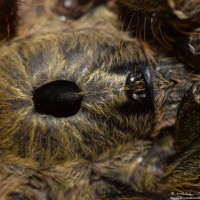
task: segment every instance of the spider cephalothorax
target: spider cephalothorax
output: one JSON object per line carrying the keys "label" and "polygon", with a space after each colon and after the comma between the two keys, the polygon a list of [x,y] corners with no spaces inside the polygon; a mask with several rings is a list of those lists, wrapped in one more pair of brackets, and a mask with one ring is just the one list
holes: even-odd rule
{"label": "spider cephalothorax", "polygon": [[[162,199],[169,198],[170,194],[177,191],[198,192],[200,187],[199,168],[199,154],[200,150],[199,127],[200,120],[199,113],[199,104],[198,41],[198,17],[200,4],[195,1],[188,6],[198,5],[194,14],[185,8],[186,1],[176,2],[181,7],[175,8],[175,1],[166,1],[164,5],[156,7],[154,1],[81,1],[59,1],[42,1],[21,3],[13,0],[13,8],[4,1],[0,1],[0,15],[7,18],[0,21],[1,28],[0,70],[0,197],[7,199],[126,199]],[[33,19],[22,19],[24,13]],[[17,30],[13,23],[19,25]],[[34,5],[32,9],[27,5]],[[152,29],[148,30],[148,24]]]}

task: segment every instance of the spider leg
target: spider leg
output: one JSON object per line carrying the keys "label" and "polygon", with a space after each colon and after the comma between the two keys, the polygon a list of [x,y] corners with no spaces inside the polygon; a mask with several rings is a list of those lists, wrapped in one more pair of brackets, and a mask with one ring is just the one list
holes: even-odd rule
{"label": "spider leg", "polygon": [[[156,48],[158,48],[158,44],[160,44],[159,49],[164,47],[166,50],[175,52],[176,55],[180,60],[196,69],[200,69],[199,46],[199,41],[200,35],[199,31],[200,23],[200,5],[199,1],[195,0],[188,1],[186,0],[155,0],[157,1],[149,0],[144,1],[130,0],[117,0],[119,7],[120,12],[120,16],[126,16],[127,22],[131,20],[136,23],[138,28],[143,34],[137,35],[137,31],[135,31],[135,26],[131,26],[134,34],[145,41],[152,40],[157,41]],[[136,22],[130,17],[134,14],[137,18],[138,15],[140,19]],[[123,27],[126,29],[126,26]]]}
{"label": "spider leg", "polygon": [[18,16],[17,16],[19,5],[19,1],[17,0],[0,0],[0,41],[3,40],[7,40],[15,36],[17,31],[18,20]]}
{"label": "spider leg", "polygon": [[160,190],[164,193],[165,191],[178,192],[188,192],[195,193],[199,192],[200,186],[200,176],[199,172],[200,168],[199,161],[200,163],[200,82],[197,82],[190,88],[182,100],[181,105],[180,103],[177,119],[177,142],[179,146],[179,153],[174,156],[173,158],[168,160],[168,165],[165,171],[164,175],[163,184],[160,185]]}

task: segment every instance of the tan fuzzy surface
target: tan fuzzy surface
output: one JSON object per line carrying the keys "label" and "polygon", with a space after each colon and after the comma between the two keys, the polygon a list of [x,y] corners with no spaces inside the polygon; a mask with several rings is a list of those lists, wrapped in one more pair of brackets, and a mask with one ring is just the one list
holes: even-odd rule
{"label": "tan fuzzy surface", "polygon": [[[112,0],[103,1],[56,0],[52,1],[38,0],[12,1],[0,0],[0,200],[96,200],[100,199],[139,200],[170,199],[171,194],[179,193],[183,194],[187,192],[194,196],[200,191],[200,135],[200,77],[199,52],[200,2],[196,0],[187,1],[183,0],[148,1]],[[80,91],[75,94],[81,96],[81,106],[74,115],[59,117],[37,110],[35,97],[37,89],[60,80],[76,84]],[[60,99],[66,98],[59,87],[47,97],[54,100],[49,109],[55,109]]]}

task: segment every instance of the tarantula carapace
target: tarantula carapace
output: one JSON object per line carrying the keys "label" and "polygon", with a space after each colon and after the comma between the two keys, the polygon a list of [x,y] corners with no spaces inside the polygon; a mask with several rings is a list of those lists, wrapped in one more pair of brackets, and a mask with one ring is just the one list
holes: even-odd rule
{"label": "tarantula carapace", "polygon": [[20,0],[0,0],[0,188],[0,199],[28,200],[101,199],[127,199],[140,200],[169,199],[179,194],[194,197],[200,190],[200,103],[200,59],[199,55],[200,45],[200,0],[145,0],[141,1],[133,0],[100,0],[96,1],[62,0]]}

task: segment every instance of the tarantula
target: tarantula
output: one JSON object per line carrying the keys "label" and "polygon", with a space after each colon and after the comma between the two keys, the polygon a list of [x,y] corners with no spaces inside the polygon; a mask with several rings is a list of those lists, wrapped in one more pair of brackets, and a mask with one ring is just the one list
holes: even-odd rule
{"label": "tarantula", "polygon": [[200,2],[196,0],[142,0],[101,0],[95,1],[65,0],[41,1],[24,0],[0,0],[0,163],[0,199],[28,200],[101,199],[128,199],[139,200],[170,199],[170,195],[176,192],[187,192],[194,195],[200,191],[200,116],[200,44]]}

